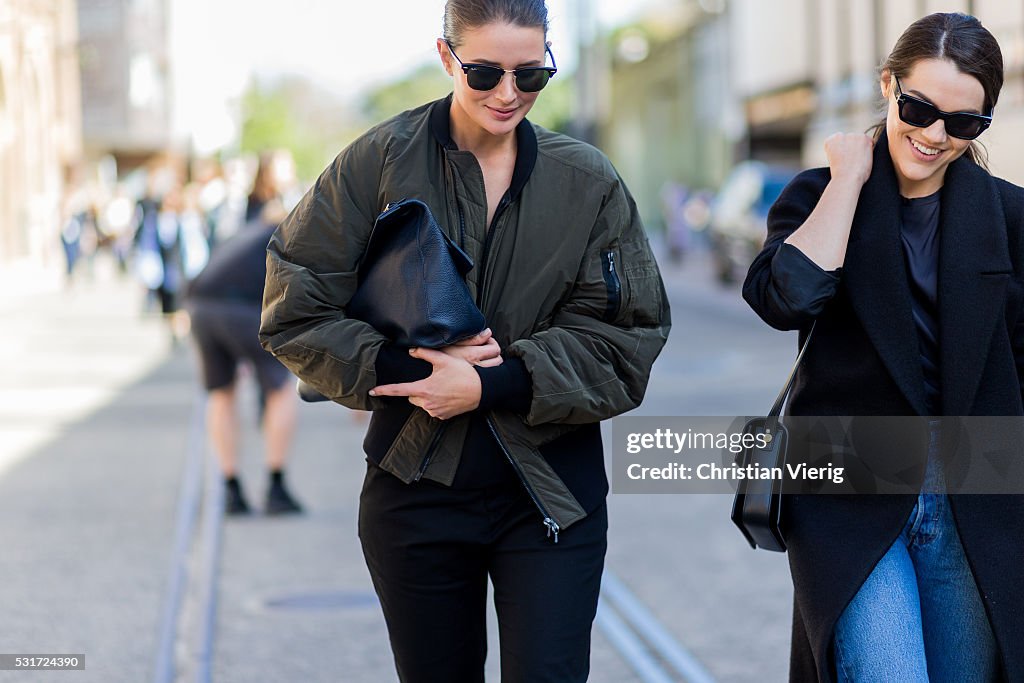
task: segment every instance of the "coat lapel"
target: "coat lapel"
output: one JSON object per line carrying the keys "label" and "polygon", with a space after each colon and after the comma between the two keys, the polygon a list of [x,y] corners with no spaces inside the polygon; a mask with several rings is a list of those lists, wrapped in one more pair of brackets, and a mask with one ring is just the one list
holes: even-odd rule
{"label": "coat lapel", "polygon": [[910,291],[900,236],[898,185],[884,135],[876,142],[872,172],[860,195],[849,240],[843,275],[851,303],[875,348],[893,379],[915,411],[922,415],[927,413],[917,331],[914,326]]}
{"label": "coat lapel", "polygon": [[969,415],[978,388],[997,321],[1001,319],[1004,309],[1005,290],[1012,270],[1007,243],[1006,223],[997,187],[989,174],[969,160],[962,158],[949,166],[943,189],[940,219],[940,262],[938,282],[940,363],[943,414],[949,415]]}

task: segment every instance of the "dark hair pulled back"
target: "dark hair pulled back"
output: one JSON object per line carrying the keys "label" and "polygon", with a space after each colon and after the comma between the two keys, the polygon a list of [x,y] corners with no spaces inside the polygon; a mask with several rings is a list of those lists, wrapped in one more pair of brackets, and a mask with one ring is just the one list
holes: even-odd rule
{"label": "dark hair pulled back", "polygon": [[[975,17],[961,13],[933,13],[914,22],[902,34],[891,52],[880,68],[899,78],[906,77],[918,61],[926,59],[945,59],[953,63],[959,71],[977,79],[985,92],[984,112],[989,113],[995,107],[1003,82],[1003,61],[1001,51],[995,38]],[[984,150],[978,143],[972,142],[964,154],[972,161],[987,168]],[[884,128],[884,122],[875,127],[876,140]]]}
{"label": "dark hair pulled back", "polygon": [[534,27],[543,28],[546,37],[548,26],[548,14],[544,0],[447,0],[444,11],[443,38],[458,48],[466,30],[492,23],[506,23],[524,27]]}

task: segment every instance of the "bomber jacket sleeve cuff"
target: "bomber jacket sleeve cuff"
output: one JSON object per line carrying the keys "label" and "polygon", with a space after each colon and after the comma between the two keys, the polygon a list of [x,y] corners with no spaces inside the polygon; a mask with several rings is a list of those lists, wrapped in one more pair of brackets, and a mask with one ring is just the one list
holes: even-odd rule
{"label": "bomber jacket sleeve cuff", "polygon": [[475,367],[481,382],[481,397],[478,410],[502,409],[522,414],[528,413],[532,399],[532,382],[523,360],[517,357],[504,357],[503,364],[493,367]]}
{"label": "bomber jacket sleeve cuff", "polygon": [[840,281],[841,269],[826,271],[816,264],[794,245],[783,243],[772,259],[771,268],[775,302],[776,306],[790,314],[815,316],[819,315],[829,300],[835,295]]}
{"label": "bomber jacket sleeve cuff", "polygon": [[379,349],[375,364],[378,385],[412,382],[427,378],[432,374],[432,366],[429,362],[410,356],[408,348],[399,346],[391,342],[387,342]]}

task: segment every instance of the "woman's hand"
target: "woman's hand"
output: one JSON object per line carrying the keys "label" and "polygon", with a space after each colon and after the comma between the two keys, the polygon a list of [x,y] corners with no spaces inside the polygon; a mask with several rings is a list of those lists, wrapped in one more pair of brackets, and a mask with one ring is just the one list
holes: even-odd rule
{"label": "woman's hand", "polygon": [[394,396],[407,396],[410,403],[421,408],[433,417],[446,420],[475,409],[479,406],[482,390],[479,376],[470,362],[453,354],[432,349],[414,348],[409,350],[410,356],[431,362],[434,371],[428,378],[414,382],[377,386],[368,393],[373,397]]}
{"label": "woman's hand", "polygon": [[484,367],[492,367],[500,365],[503,361],[501,354],[501,348],[493,337],[490,329],[488,328],[472,338],[438,349],[447,355],[464,360],[472,365]]}
{"label": "woman's hand", "polygon": [[850,133],[836,133],[826,138],[824,144],[825,150],[833,180],[847,180],[857,184],[858,188],[866,182],[872,170],[874,140],[869,136],[864,134]]}
{"label": "woman's hand", "polygon": [[828,137],[824,143],[831,173],[831,178],[814,209],[803,224],[786,238],[785,242],[796,247],[813,262],[826,271],[832,271],[841,267],[844,262],[854,215],[862,188],[871,173],[873,162],[873,139],[865,134],[837,133]]}

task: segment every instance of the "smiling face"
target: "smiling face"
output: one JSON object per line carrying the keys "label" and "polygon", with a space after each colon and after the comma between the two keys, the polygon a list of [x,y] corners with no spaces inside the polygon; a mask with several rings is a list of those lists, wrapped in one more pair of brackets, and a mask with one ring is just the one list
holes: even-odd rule
{"label": "smiling face", "polygon": [[[944,120],[938,119],[927,127],[916,127],[901,121],[895,94],[895,80],[888,71],[882,73],[881,84],[882,92],[888,101],[886,128],[890,154],[896,171],[901,195],[909,198],[926,196],[938,191],[943,185],[946,168],[969,148],[970,141],[952,137],[946,134]],[[915,63],[906,76],[899,78],[903,93],[927,101],[943,112],[959,112],[984,113],[985,94],[981,81],[958,70],[953,62],[943,59],[925,59]]]}
{"label": "smiling face", "polygon": [[[480,91],[470,88],[465,74],[443,40],[439,38],[437,47],[447,72],[452,75],[454,80],[452,111],[453,137],[478,138],[483,135],[503,137],[513,132],[532,107],[539,93],[522,92],[515,86],[513,75],[507,72],[496,87],[488,91]],[[505,23],[489,23],[463,31],[454,49],[464,64],[481,64],[495,66],[509,70],[530,66],[543,66],[545,57],[545,35],[542,27],[526,27]]]}

